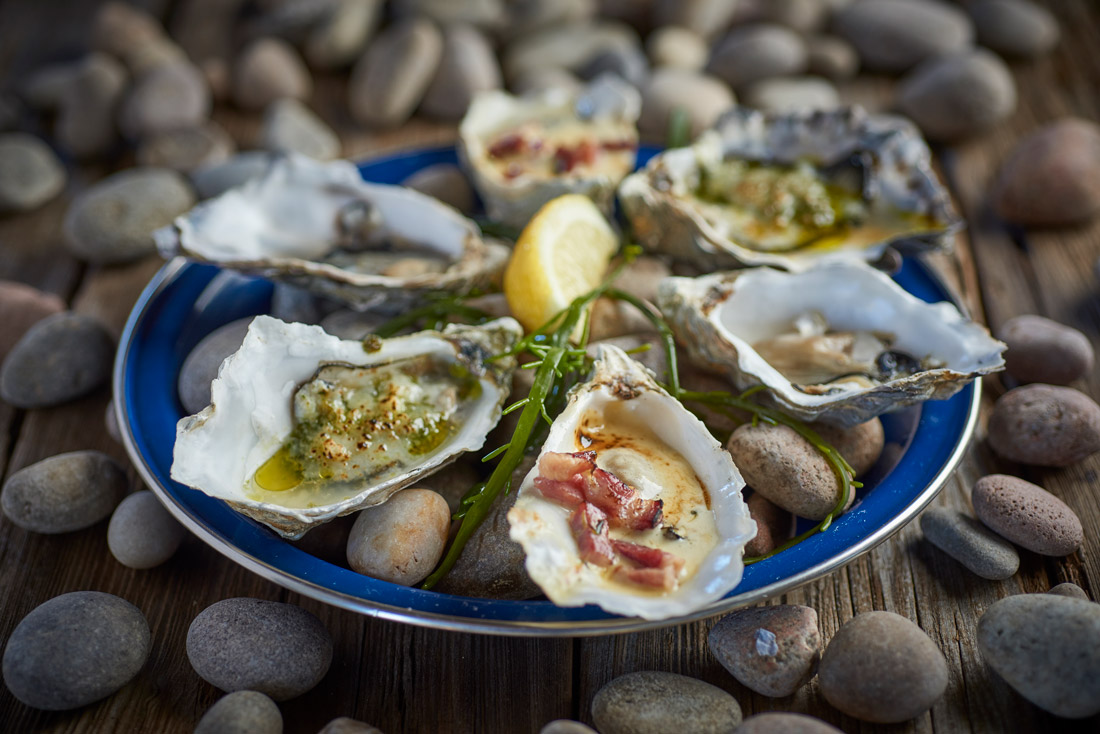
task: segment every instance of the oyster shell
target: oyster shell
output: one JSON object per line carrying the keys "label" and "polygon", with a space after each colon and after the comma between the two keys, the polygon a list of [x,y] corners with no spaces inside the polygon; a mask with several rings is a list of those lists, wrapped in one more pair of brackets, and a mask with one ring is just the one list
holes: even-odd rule
{"label": "oyster shell", "polygon": [[[1003,369],[1004,344],[992,338],[985,328],[967,319],[951,303],[925,303],[870,266],[857,262],[828,262],[798,273],[760,268],[688,278],[670,277],[661,282],[657,301],[677,337],[697,363],[727,375],[740,390],[764,384],[767,394],[781,410],[806,421],[821,420],[847,427],[924,400],[948,398],[977,376]],[[798,348],[800,325],[803,335],[813,331],[806,323],[821,319],[837,337],[838,347],[850,373],[825,384],[799,385],[763,358],[753,345],[766,344],[774,362],[787,357],[779,367],[791,375],[799,366],[782,347],[781,335],[791,335],[794,348]],[[884,374],[860,374],[861,366],[883,354],[889,355],[878,366]],[[808,364],[802,374],[811,374],[822,365]],[[875,354],[875,345],[881,345],[886,351]],[[901,369],[907,361],[913,368]]]}
{"label": "oyster shell", "polygon": [[[527,573],[556,605],[573,606],[594,603],[611,612],[657,620],[691,613],[723,597],[741,581],[743,548],[756,531],[740,493],[745,483],[729,455],[699,420],[658,386],[651,373],[615,346],[600,345],[592,378],[572,392],[567,406],[554,422],[535,467],[522,482],[514,507],[509,511],[510,537],[525,548]],[[670,553],[684,561],[674,586],[664,590],[622,580],[618,572],[631,563],[620,557],[609,567],[582,560],[583,551],[570,526],[575,511],[550,498],[540,487],[546,459],[594,450],[596,467],[612,473],[632,488],[641,503],[663,502],[656,528],[650,511],[644,529],[611,528],[611,543],[623,540]],[[583,512],[591,505],[582,503],[576,512]]]}
{"label": "oyster shell", "polygon": [[723,266],[764,265],[799,271],[825,259],[844,258],[877,261],[889,245],[906,253],[948,247],[963,224],[931,168],[929,150],[914,126],[900,117],[867,114],[857,107],[828,111],[770,114],[735,106],[689,148],[670,149],[652,158],[644,169],[625,178],[618,191],[622,207],[638,241],[649,249],[693,261],[710,272]]}
{"label": "oyster shell", "polygon": [[[580,193],[594,200],[606,216],[612,215],[615,187],[635,166],[638,135],[635,123],[640,111],[640,94],[631,86],[614,75],[603,75],[576,94],[564,89],[550,89],[537,96],[516,97],[500,91],[488,91],[477,94],[460,125],[459,157],[478,191],[490,218],[521,229],[539,208],[548,201],[566,193]],[[591,163],[579,159],[582,152],[591,152],[595,159]]]}
{"label": "oyster shell", "polygon": [[227,502],[238,511],[266,525],[287,538],[296,539],[315,525],[387,500],[395,492],[457,458],[463,452],[478,449],[497,422],[509,388],[514,359],[488,361],[487,357],[508,350],[523,333],[513,318],[498,319],[481,326],[449,326],[442,332],[427,331],[386,340],[342,341],[319,328],[258,315],[253,321],[239,351],[226,359],[211,387],[212,405],[178,422],[171,478]]}
{"label": "oyster shell", "polygon": [[360,310],[381,306],[393,312],[432,292],[464,292],[487,283],[504,268],[510,250],[501,244],[484,241],[476,224],[434,199],[404,187],[366,183],[349,161],[320,162],[294,154],[274,160],[266,173],[201,204],[153,234],[164,257],[182,255],[290,283],[333,298]]}

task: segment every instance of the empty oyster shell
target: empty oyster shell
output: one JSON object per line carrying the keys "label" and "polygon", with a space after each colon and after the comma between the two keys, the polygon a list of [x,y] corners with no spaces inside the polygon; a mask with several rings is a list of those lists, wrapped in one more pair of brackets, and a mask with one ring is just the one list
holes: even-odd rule
{"label": "empty oyster shell", "polygon": [[[514,507],[509,511],[510,537],[525,548],[527,573],[556,605],[573,606],[594,603],[611,612],[657,620],[691,613],[723,597],[742,580],[744,546],[756,533],[741,493],[745,483],[729,455],[696,417],[657,385],[651,373],[615,346],[600,345],[591,379],[571,392],[568,405],[553,423],[534,470],[522,481]],[[642,526],[598,528],[609,543],[637,544],[643,554],[660,551],[676,559],[671,587],[657,588],[629,578],[636,565],[616,550],[616,558],[609,566],[590,561],[571,525],[577,515],[599,501],[590,497],[577,508],[561,504],[542,488],[548,460],[582,461],[593,460],[597,467],[624,481],[639,503],[660,507],[655,527],[653,512],[644,512]]]}
{"label": "empty oyster shell", "polygon": [[554,88],[536,96],[516,97],[500,91],[488,91],[477,94],[460,126],[459,156],[480,195],[490,218],[521,229],[539,208],[548,201],[566,193],[581,193],[594,200],[606,216],[612,214],[615,187],[635,167],[638,133],[635,124],[641,108],[638,91],[614,75],[602,75],[578,93]]}
{"label": "empty oyster shell", "polygon": [[523,333],[513,318],[498,319],[481,326],[450,326],[442,332],[427,331],[386,340],[342,341],[319,328],[258,315],[253,321],[239,351],[226,359],[211,387],[212,405],[178,422],[171,478],[229,503],[234,509],[266,525],[287,538],[296,539],[315,525],[387,500],[395,492],[481,445],[500,417],[502,403],[508,395],[514,359],[487,360],[489,356],[508,350]]}
{"label": "empty oyster shell", "polygon": [[403,187],[366,183],[352,163],[345,161],[319,162],[296,154],[275,160],[266,173],[201,204],[154,234],[161,253],[167,258],[178,254],[290,283],[364,310],[380,306],[393,312],[432,292],[463,292],[486,284],[505,267],[509,251],[504,245],[484,241],[476,224],[432,198]]}
{"label": "empty oyster shell", "polygon": [[[779,409],[804,420],[818,420],[849,426],[920,401],[948,398],[977,376],[1002,370],[1005,345],[991,337],[985,328],[967,319],[950,303],[927,304],[904,290],[886,275],[860,262],[829,262],[801,272],[785,272],[765,267],[691,278],[668,277],[659,286],[658,302],[679,340],[699,364],[727,375],[742,391],[761,384]],[[822,384],[796,384],[794,379],[826,379]],[[765,351],[775,364],[767,362],[760,354]],[[811,352],[840,352],[835,356]],[[816,333],[821,339],[804,339]]]}
{"label": "empty oyster shell", "polygon": [[624,179],[618,195],[636,238],[646,248],[693,261],[709,271],[725,266],[768,265],[789,270],[802,270],[824,259],[845,258],[876,262],[888,246],[907,252],[949,247],[962,223],[931,168],[929,150],[913,125],[899,116],[868,115],[857,107],[828,111],[770,114],[735,106],[689,148],[672,149],[652,158],[644,169]]}

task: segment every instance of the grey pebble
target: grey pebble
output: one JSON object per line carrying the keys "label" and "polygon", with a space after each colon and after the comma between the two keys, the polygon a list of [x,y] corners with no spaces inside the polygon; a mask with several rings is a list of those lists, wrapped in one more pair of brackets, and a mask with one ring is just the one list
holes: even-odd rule
{"label": "grey pebble", "polygon": [[563,719],[559,719],[550,722],[545,725],[539,730],[539,734],[598,734],[594,729],[578,721]]}
{"label": "grey pebble", "polygon": [[456,164],[440,163],[421,169],[404,180],[401,185],[408,187],[435,198],[469,216],[476,206],[474,191],[464,172]]}
{"label": "grey pebble", "polygon": [[156,248],[152,235],[153,231],[172,222],[179,215],[189,210],[195,204],[195,196],[186,179],[175,171],[159,168],[133,168],[118,172],[98,182],[80,194],[71,204],[64,220],[64,233],[67,246],[74,256],[94,263],[109,264],[131,261],[155,253]]}
{"label": "grey pebble", "polygon": [[645,48],[653,67],[669,67],[685,69],[691,71],[699,71],[705,66],[709,53],[706,41],[699,35],[688,29],[675,26],[663,26],[653,31],[646,40]]}
{"label": "grey pebble", "polygon": [[187,656],[196,673],[209,683],[225,691],[256,690],[279,702],[296,697],[315,687],[327,673],[333,654],[332,637],[319,619],[302,608],[289,604],[252,598],[233,598],[217,602],[199,613],[189,627],[186,642]]}
{"label": "grey pebble", "polygon": [[769,0],[761,5],[760,11],[764,19],[790,28],[804,34],[808,34],[817,31],[824,25],[828,18],[830,10],[827,3],[820,0]]}
{"label": "grey pebble", "polygon": [[92,53],[73,66],[65,88],[58,101],[58,115],[53,132],[59,144],[77,157],[86,158],[103,155],[114,147],[119,138],[116,122],[116,112],[126,90],[129,79],[126,69],[112,57],[99,53]]}
{"label": "grey pebble", "polygon": [[921,64],[900,82],[897,101],[900,111],[915,121],[928,138],[940,141],[951,141],[971,136],[983,131],[1011,115],[1016,108],[1017,96],[1014,79],[1006,64],[994,54],[984,49],[974,49],[931,59]]}
{"label": "grey pebble", "polygon": [[409,19],[390,26],[376,37],[353,69],[347,87],[351,115],[357,122],[377,127],[392,127],[406,120],[421,101],[439,66],[443,53],[443,35],[435,25],[424,19]]}
{"label": "grey pebble", "polygon": [[235,155],[224,162],[201,167],[189,173],[191,181],[199,198],[206,199],[220,194],[266,172],[275,156],[265,151],[247,151]]}
{"label": "grey pebble", "polygon": [[644,52],[637,45],[623,48],[612,48],[597,54],[588,60],[577,69],[578,76],[585,80],[592,80],[604,74],[612,74],[620,77],[636,87],[640,87],[648,77],[650,72],[648,60]]}
{"label": "grey pebble", "polygon": [[764,696],[781,697],[791,695],[814,676],[821,654],[821,640],[816,611],[809,607],[794,605],[778,605],[739,610],[722,618],[708,633],[708,647],[724,668],[742,684]]}
{"label": "grey pebble", "polygon": [[0,397],[14,406],[29,409],[47,407],[64,403],[89,393],[108,380],[114,357],[114,343],[102,324],[93,318],[64,311],[35,323],[13,347],[0,367]]}
{"label": "grey pebble", "polygon": [[186,535],[186,531],[165,508],[152,491],[143,490],[125,497],[115,510],[109,523],[107,536],[110,552],[120,564],[134,569],[149,569],[164,563],[174,555]]}
{"label": "grey pebble", "polygon": [[973,28],[964,11],[955,6],[936,0],[876,0],[876,2],[854,2],[839,10],[832,18],[832,30],[853,44],[859,53],[864,66],[871,70],[897,73],[906,71],[926,59],[959,51],[971,45],[973,37]]}
{"label": "grey pebble", "polygon": [[295,49],[288,42],[275,38],[262,38],[251,43],[242,51],[233,67],[232,91],[234,103],[245,110],[261,110],[277,100],[284,98],[307,99],[312,91],[312,79],[307,68]]}
{"label": "grey pebble", "polygon": [[653,671],[641,671],[622,675],[613,679],[598,690],[592,702],[592,714],[596,727],[601,734],[664,734],[677,731],[689,731],[695,734],[727,734],[741,723],[742,713],[738,702],[727,692],[704,681],[673,673]]}
{"label": "grey pebble", "polygon": [[941,507],[927,509],[920,517],[920,526],[926,538],[934,545],[980,577],[992,580],[1001,580],[1009,578],[1015,574],[1019,566],[1019,555],[1011,544],[975,520],[955,510]]}
{"label": "grey pebble", "polygon": [[598,10],[596,0],[526,0],[509,4],[506,28],[501,31],[501,35],[520,36],[554,26],[592,20]]}
{"label": "grey pebble", "polygon": [[37,208],[57,196],[65,188],[66,172],[60,161],[50,148],[40,139],[25,133],[13,132],[0,135],[0,213],[26,211]]}
{"label": "grey pebble", "polygon": [[1100,449],[1100,406],[1086,394],[1071,388],[1041,384],[1032,384],[1012,389],[997,399],[988,423],[988,439],[990,447],[1000,456],[1019,463],[1043,466],[1065,467],[1083,460]]}
{"label": "grey pebble", "polygon": [[300,101],[293,98],[282,98],[271,103],[265,111],[261,132],[261,144],[264,149],[277,153],[298,153],[319,160],[331,160],[340,156],[341,144],[335,132],[315,113]]}
{"label": "grey pebble", "polygon": [[855,76],[859,70],[859,56],[854,47],[849,43],[840,37],[827,35],[809,37],[806,42],[808,57],[808,72],[835,80],[844,80]]}
{"label": "grey pebble", "polygon": [[754,82],[769,78],[797,74],[805,70],[807,62],[807,51],[803,41],[799,35],[787,28],[772,24],[756,24],[733,29],[715,48],[707,66],[707,72],[722,79],[735,89]]}
{"label": "grey pebble", "polygon": [[640,47],[640,42],[636,33],[632,28],[614,21],[595,20],[587,22],[575,22],[549,27],[509,41],[501,53],[502,66],[506,79],[512,81],[534,70],[555,67],[575,72],[594,57],[605,51]]}
{"label": "grey pebble", "polygon": [[380,20],[384,6],[384,0],[339,0],[331,11],[310,31],[303,44],[303,54],[310,67],[325,70],[342,68],[351,65],[364,51]]}
{"label": "grey pebble", "polygon": [[1028,314],[1015,317],[1003,323],[995,335],[1009,347],[1005,353],[1006,371],[1021,382],[1035,382],[1059,385],[1065,385],[1091,372],[1094,361],[1094,352],[1090,341],[1086,335],[1071,327],[1041,316]]}
{"label": "grey pebble", "polygon": [[1020,694],[1039,707],[1060,717],[1079,719],[1100,713],[1100,605],[1077,599],[1048,594],[1023,594],[1002,599],[988,608],[978,621],[977,638],[982,656],[989,666]]}
{"label": "grey pebble", "polygon": [[277,704],[264,694],[256,691],[242,690],[225,695],[206,711],[195,728],[194,734],[283,734],[283,719]]}
{"label": "grey pebble", "polygon": [[418,15],[427,17],[442,25],[461,23],[486,28],[496,28],[502,25],[506,18],[506,5],[499,0],[468,0],[464,2],[454,2],[454,0],[392,0],[391,4],[398,16]]}
{"label": "grey pebble", "polygon": [[1027,549],[1040,554],[1059,557],[1073,553],[1083,543],[1083,527],[1077,515],[1061,500],[1037,485],[1016,477],[998,474],[981,477],[974,485],[971,497],[976,516],[988,527],[1003,537]]}
{"label": "grey pebble", "polygon": [[137,77],[122,103],[118,115],[119,128],[128,139],[139,140],[149,135],[181,127],[196,126],[208,118],[212,103],[211,92],[200,70],[188,62],[182,61],[155,67]]}
{"label": "grey pebble", "polygon": [[1070,582],[1064,582],[1053,587],[1046,593],[1061,596],[1079,599],[1089,601],[1089,598],[1085,591],[1078,585]]}
{"label": "grey pebble", "polygon": [[3,657],[3,677],[10,691],[23,703],[34,708],[55,711],[77,708],[109,696],[124,686],[140,672],[150,654],[151,638],[148,624],[139,608],[116,596],[98,591],[76,591],[55,597],[37,607],[20,621],[7,641]]}
{"label": "grey pebble", "polygon": [[1025,0],[974,0],[965,6],[975,26],[979,43],[1005,56],[1017,58],[1034,58],[1049,52],[1060,40],[1060,30],[1056,17],[1046,8]]}
{"label": "grey pebble", "polygon": [[270,314],[275,317],[286,322],[293,322],[309,324],[317,324],[330,310],[330,302],[324,301],[313,293],[303,288],[285,283],[275,283],[271,301]]}
{"label": "grey pebble", "polygon": [[105,427],[109,436],[117,443],[122,443],[121,431],[120,430],[113,400],[110,400],[105,410],[104,419]]}
{"label": "grey pebble", "polygon": [[923,631],[907,618],[890,612],[876,611],[856,615],[839,628],[823,654],[818,672],[821,691],[830,704],[849,716],[875,723],[895,723],[909,720],[924,712],[943,696],[948,680],[948,668],[942,652]]}
{"label": "grey pebble", "polygon": [[143,139],[138,148],[136,157],[139,165],[166,168],[186,173],[201,167],[224,162],[235,152],[236,144],[225,129],[212,121],[206,121],[200,125],[192,127],[183,127],[154,134]]}
{"label": "grey pebble", "polygon": [[108,2],[100,6],[95,14],[90,30],[90,45],[93,49],[111,54],[124,60],[143,46],[163,40],[165,34],[164,29],[158,20],[146,10],[124,2]]}
{"label": "grey pebble", "polygon": [[742,96],[743,104],[768,112],[781,113],[810,110],[829,110],[837,108],[840,104],[839,92],[833,84],[824,78],[812,76],[797,76],[767,79],[754,83],[746,88]]}
{"label": "grey pebble", "polygon": [[550,89],[562,89],[569,93],[578,93],[585,87],[577,76],[567,70],[556,67],[543,67],[529,70],[517,76],[511,81],[510,88],[516,95],[523,95],[538,94]]}
{"label": "grey pebble", "polygon": [[111,514],[125,495],[128,485],[125,470],[114,459],[98,451],[86,450],[59,454],[28,466],[12,474],[5,483],[0,500],[5,515],[16,525],[30,531],[49,534],[70,532],[91,526]]}
{"label": "grey pebble", "polygon": [[377,728],[364,722],[352,719],[348,717],[339,717],[329,722],[317,734],[383,734],[383,732]]}
{"label": "grey pebble", "polygon": [[664,141],[668,138],[673,112],[677,109],[684,109],[690,122],[690,133],[693,138],[712,125],[720,115],[734,104],[734,95],[726,84],[718,78],[682,69],[666,67],[655,69],[642,89],[642,107],[638,123],[640,132],[649,138]]}
{"label": "grey pebble", "polygon": [[727,0],[656,0],[652,4],[652,18],[655,26],[675,25],[684,27],[708,38],[720,33],[729,26],[739,8],[740,3]]}
{"label": "grey pebble", "polygon": [[458,121],[464,116],[474,96],[480,92],[502,88],[502,72],[490,42],[483,33],[471,26],[458,25],[444,29],[442,56],[431,82],[426,89],[420,110],[430,116],[445,120]]}
{"label": "grey pebble", "polygon": [[253,317],[249,316],[229,323],[215,330],[202,339],[192,350],[185,359],[181,367],[177,383],[178,393],[185,412],[194,415],[210,404],[210,384],[217,376],[219,367],[225,359],[240,348]]}
{"label": "grey pebble", "polygon": [[843,734],[842,731],[818,719],[802,714],[782,712],[768,712],[755,715],[745,720],[736,731],[737,734]]}

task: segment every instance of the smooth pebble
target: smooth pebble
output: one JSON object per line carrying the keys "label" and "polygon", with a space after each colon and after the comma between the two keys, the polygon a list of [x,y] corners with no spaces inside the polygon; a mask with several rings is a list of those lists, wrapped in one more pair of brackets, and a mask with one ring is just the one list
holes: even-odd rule
{"label": "smooth pebble", "polygon": [[312,79],[307,68],[295,49],[288,42],[275,38],[264,38],[252,42],[241,53],[234,64],[232,86],[233,100],[240,107],[247,110],[262,110],[277,100],[287,98],[303,100],[308,98],[312,91]]}
{"label": "smooth pebble", "polygon": [[1038,315],[1021,315],[1008,320],[997,330],[996,337],[1009,346],[1004,356],[1007,372],[1022,383],[1034,382],[1061,385],[1065,385],[1089,373],[1093,369],[1094,353],[1091,343],[1086,335],[1071,327]]}
{"label": "smooth pebble", "polygon": [[44,292],[25,284],[12,281],[0,280],[0,312],[4,316],[0,323],[0,362],[2,362],[14,346],[32,326],[47,317],[65,310],[65,303],[56,295]]}
{"label": "smooth pebble", "polygon": [[923,534],[932,544],[982,578],[993,580],[1001,580],[1009,578],[1015,574],[1019,566],[1019,556],[1012,544],[984,526],[978,521],[958,511],[943,507],[935,507],[927,510],[921,515],[920,524]]}
{"label": "smooth pebble", "polygon": [[598,53],[583,64],[576,70],[581,79],[592,80],[604,74],[613,74],[625,80],[635,87],[640,87],[650,73],[648,60],[644,52],[639,47],[632,46],[625,48],[614,48]]}
{"label": "smooth pebble", "polygon": [[1064,582],[1053,587],[1045,593],[1089,601],[1089,598],[1085,591],[1078,585],[1070,582]]}
{"label": "smooth pebble", "polygon": [[676,68],[657,68],[642,88],[642,107],[638,125],[642,134],[652,139],[667,140],[674,110],[683,109],[690,122],[690,133],[693,138],[712,125],[720,115],[734,104],[734,96],[727,85],[716,77]]}
{"label": "smooth pebble", "polygon": [[339,717],[329,722],[317,734],[383,734],[383,732],[377,728],[364,722],[352,719],[348,717]]}
{"label": "smooth pebble", "polygon": [[974,485],[971,498],[975,513],[985,525],[1003,537],[1024,548],[1043,555],[1060,557],[1073,553],[1083,543],[1083,527],[1077,515],[1061,500],[1037,485],[1016,477],[994,473],[981,478]]}
{"label": "smooth pebble", "polygon": [[865,67],[871,70],[897,73],[906,71],[926,59],[959,51],[971,45],[974,33],[971,23],[964,11],[955,6],[936,0],[876,0],[876,2],[854,2],[839,10],[832,18],[832,29],[855,46]]}
{"label": "smooth pebble", "polygon": [[821,720],[802,714],[782,712],[768,712],[755,715],[745,720],[737,730],[735,734],[843,734],[843,732]]}
{"label": "smooth pebble", "polygon": [[829,11],[828,4],[820,0],[769,0],[761,5],[760,11],[764,19],[790,28],[804,34],[811,33],[820,29],[828,19]]}
{"label": "smooth pebble", "polygon": [[380,21],[385,4],[383,0],[339,0],[327,16],[310,31],[303,45],[303,54],[310,67],[323,70],[338,69],[351,65],[363,52]]}
{"label": "smooth pebble", "polygon": [[655,0],[651,3],[633,3],[642,6],[652,5],[652,20],[655,26],[675,25],[684,27],[708,38],[720,33],[729,26],[739,8],[740,3],[727,0]]}
{"label": "smooth pebble", "polygon": [[688,29],[675,26],[665,26],[655,30],[646,40],[646,51],[653,66],[679,68],[691,71],[699,71],[705,66],[710,52],[705,39]]}
{"label": "smooth pebble", "polygon": [[809,73],[835,80],[844,80],[855,76],[859,70],[859,55],[851,44],[837,36],[824,35],[811,37],[806,40],[807,50],[807,69]]}
{"label": "smooth pebble", "polygon": [[745,545],[745,555],[750,557],[766,555],[794,536],[795,523],[791,513],[775,504],[759,493],[753,492],[746,501],[750,516],[757,524],[757,534]]}
{"label": "smooth pebble", "polygon": [[768,112],[781,113],[812,110],[829,110],[837,108],[840,104],[839,93],[834,85],[824,78],[812,76],[770,78],[747,86],[742,96],[743,104]]}
{"label": "smooth pebble", "polygon": [[359,512],[347,542],[347,559],[351,568],[360,574],[406,586],[417,584],[429,575],[439,562],[446,544],[452,516],[446,500],[436,492],[421,487],[402,490],[380,505],[367,508]]}
{"label": "smooth pebble", "polygon": [[978,42],[1002,55],[1017,58],[1034,58],[1042,55],[1053,49],[1060,39],[1059,25],[1053,14],[1046,8],[1026,0],[974,0],[965,6],[976,28]]}
{"label": "smooth pebble", "polygon": [[437,163],[422,169],[411,175],[402,182],[403,185],[433,197],[467,215],[474,210],[476,203],[474,191],[466,175],[458,166],[447,163]]}
{"label": "smooth pebble", "polygon": [[1086,394],[1071,388],[1037,383],[1014,388],[997,399],[988,423],[988,441],[992,449],[1004,459],[1030,465],[1064,467],[1080,462],[1100,449],[1100,406]]}
{"label": "smooth pebble", "polygon": [[900,111],[915,121],[928,138],[939,141],[952,141],[972,136],[989,128],[1011,115],[1017,104],[1016,86],[1009,68],[998,56],[984,49],[974,49],[931,59],[917,67],[900,82],[897,101]]}
{"label": "smooth pebble", "polygon": [[622,675],[613,679],[597,691],[592,702],[592,715],[597,730],[602,734],[666,734],[673,731],[689,731],[695,734],[726,734],[739,725],[742,719],[741,709],[736,699],[726,691],[698,679],[672,673],[655,671],[642,671]]}
{"label": "smooth pebble", "polygon": [[178,394],[185,412],[189,414],[197,413],[210,404],[210,391],[211,383],[216,377],[221,363],[240,348],[253,317],[246,317],[229,323],[214,330],[200,341],[185,358],[181,367],[177,383]]}
{"label": "smooth pebble", "polygon": [[224,162],[235,152],[236,144],[223,127],[211,121],[193,127],[184,127],[154,134],[144,139],[137,149],[137,163],[143,166],[167,168],[186,173],[203,166]]}
{"label": "smooth pebble", "polygon": [[99,451],[85,450],[59,454],[30,465],[12,474],[5,483],[0,500],[5,516],[16,525],[30,531],[49,534],[64,533],[89,527],[110,515],[124,497],[128,487],[126,474],[120,463]]}
{"label": "smooth pebble", "polygon": [[225,695],[206,711],[195,728],[194,734],[283,734],[283,719],[277,704],[270,698],[262,693],[255,691],[242,690]]}
{"label": "smooth pebble", "polygon": [[789,29],[773,24],[755,24],[748,26],[736,28],[716,46],[706,68],[708,73],[722,79],[735,89],[754,82],[769,78],[797,74],[805,70],[807,62],[807,52],[805,44],[799,35]]}
{"label": "smooth pebble", "polygon": [[331,160],[340,156],[341,146],[338,136],[318,115],[300,101],[293,98],[282,98],[271,103],[265,111],[260,137],[262,148],[277,153],[296,153],[320,160]]}
{"label": "smooth pebble", "polygon": [[632,28],[614,21],[596,20],[588,22],[575,22],[549,27],[510,41],[505,47],[501,55],[502,65],[506,80],[514,80],[533,70],[551,67],[559,67],[575,72],[594,57],[609,50],[636,48],[641,46],[637,34]]}
{"label": "smooth pebble", "polygon": [[64,403],[90,393],[108,380],[114,357],[114,343],[100,322],[90,317],[63,311],[36,322],[11,349],[0,368],[0,398],[17,407],[29,409],[47,407]]}
{"label": "smooth pebble", "polygon": [[160,565],[173,556],[186,535],[186,531],[167,510],[152,491],[142,490],[126,497],[117,507],[111,517],[107,535],[109,550],[119,563],[132,569],[147,569]]}
{"label": "smooth pebble", "polygon": [[877,464],[885,445],[885,431],[880,419],[876,417],[867,421],[848,427],[840,427],[825,423],[815,424],[811,426],[825,442],[834,447],[851,466],[857,478],[865,475]]}
{"label": "smooth pebble", "polygon": [[570,94],[576,93],[582,90],[584,86],[582,81],[574,74],[564,69],[556,67],[546,67],[528,70],[512,80],[509,86],[513,93],[518,95],[537,94],[549,89],[561,89]]}
{"label": "smooth pebble", "polygon": [[370,44],[365,54],[354,67],[347,86],[351,115],[357,122],[377,127],[392,127],[406,120],[420,102],[436,73],[443,55],[443,35],[437,27],[425,19],[411,19],[398,22],[380,33]]}
{"label": "smooth pebble", "polygon": [[424,94],[420,109],[424,114],[445,120],[458,121],[463,117],[475,95],[481,92],[502,88],[502,73],[489,39],[475,27],[458,25],[444,29],[442,56],[434,75]]}
{"label": "smooth pebble", "polygon": [[0,134],[0,213],[26,211],[34,209],[54,198],[64,189],[66,181],[65,169],[53,151],[40,139],[26,133],[14,132]]}
{"label": "smooth pebble", "polygon": [[106,154],[115,146],[119,138],[116,122],[116,111],[126,91],[129,75],[123,65],[111,57],[100,53],[92,53],[73,66],[65,88],[58,101],[58,111],[54,129],[54,134],[60,146],[79,158],[90,158]]}
{"label": "smooth pebble", "polygon": [[186,61],[182,61],[158,66],[142,74],[135,79],[123,101],[118,113],[118,126],[125,136],[132,140],[140,140],[149,135],[174,129],[199,125],[209,116],[212,103],[212,95],[204,77],[198,68]]}
{"label": "smooth pebble", "polygon": [[821,640],[816,611],[809,607],[794,605],[776,605],[740,610],[722,618],[708,633],[708,647],[725,669],[741,683],[756,692],[769,697],[783,697],[793,694],[813,677],[821,655]]}
{"label": "smooth pebble", "polygon": [[550,722],[545,725],[539,730],[539,734],[598,734],[594,729],[578,721],[563,719],[559,719]]}

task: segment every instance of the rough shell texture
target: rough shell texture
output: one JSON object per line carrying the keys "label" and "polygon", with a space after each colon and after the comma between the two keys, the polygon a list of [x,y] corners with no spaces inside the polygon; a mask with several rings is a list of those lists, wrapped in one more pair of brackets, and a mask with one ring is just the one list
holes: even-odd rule
{"label": "rough shell texture", "polygon": [[[434,199],[407,188],[363,182],[355,165],[347,161],[320,162],[294,154],[276,160],[265,173],[198,206],[154,234],[160,251],[166,258],[179,254],[301,286],[364,310],[382,303],[393,311],[431,292],[464,292],[475,286],[486,285],[504,266],[509,252],[503,245],[485,242],[475,224]],[[357,200],[365,202],[381,216],[380,232],[439,252],[455,260],[445,272],[396,277],[358,272],[318,260],[336,248],[338,213]]]}
{"label": "rough shell texture", "polygon": [[[576,452],[576,429],[580,420],[589,410],[601,410],[615,401],[630,401],[632,414],[647,423],[661,439],[691,465],[709,496],[719,536],[718,545],[706,555],[694,576],[682,581],[677,588],[662,595],[632,593],[608,585],[599,570],[582,562],[569,527],[568,511],[543,497],[533,486],[539,468],[532,469],[519,488],[516,504],[508,514],[512,539],[524,546],[528,573],[554,603],[565,607],[594,603],[611,612],[655,620],[687,614],[723,597],[741,581],[743,548],[756,531],[740,493],[745,483],[733,462],[700,421],[656,384],[651,373],[615,346],[601,346],[591,378],[572,392],[566,409],[556,418],[541,452]],[[639,492],[648,499],[654,499],[640,488]]]}
{"label": "rough shell texture", "polygon": [[[762,268],[690,278],[669,278],[662,283],[658,301],[677,336],[696,361],[713,370],[727,374],[741,391],[759,385],[768,386],[767,397],[783,410],[801,419],[850,426],[919,401],[949,398],[975,377],[1003,369],[1003,345],[948,303],[928,304],[906,292],[886,275],[860,263],[831,262],[797,274]],[[921,359],[929,356],[945,364],[867,388],[848,383],[824,394],[810,394],[800,389],[760,357],[750,345],[792,329],[793,319],[813,311],[822,313],[831,329],[883,332],[897,336],[892,347]]]}
{"label": "rough shell texture", "polygon": [[[714,128],[699,138],[691,147],[669,150],[652,158],[644,169],[625,178],[619,189],[620,202],[638,240],[645,248],[694,261],[711,271],[722,264],[771,265],[793,270],[805,269],[821,258],[855,257],[869,261],[879,260],[887,246],[912,252],[949,247],[962,224],[951,203],[949,195],[932,171],[930,151],[913,125],[902,118],[883,115],[869,115],[856,106],[834,110],[771,114],[736,106],[720,117]],[[842,249],[822,254],[811,251],[763,252],[743,246],[721,234],[684,195],[698,187],[702,168],[730,158],[786,164],[807,160],[824,168],[856,156],[866,159],[862,196],[873,206],[924,216],[930,224],[908,226],[893,236],[858,249]]]}
{"label": "rough shell texture", "polygon": [[612,213],[615,190],[622,178],[634,168],[633,157],[625,161],[620,172],[595,176],[565,175],[542,181],[522,176],[506,182],[490,172],[488,153],[489,138],[529,121],[578,118],[582,115],[613,128],[622,139],[637,141],[636,122],[640,112],[641,100],[637,90],[614,76],[601,76],[577,93],[559,89],[550,89],[536,96],[515,97],[500,91],[482,92],[475,97],[459,128],[459,150],[460,160],[482,198],[490,218],[517,227],[523,227],[540,207],[549,200],[568,193],[580,193],[590,197],[608,214]]}
{"label": "rough shell texture", "polygon": [[[287,538],[297,538],[317,524],[385,501],[394,493],[468,451],[479,449],[490,429],[498,422],[514,362],[499,360],[486,365],[485,357],[507,350],[521,334],[521,327],[511,319],[501,319],[479,327],[451,326],[443,332],[426,332],[385,340],[377,351],[367,352],[360,341],[341,341],[316,326],[284,323],[266,316],[255,318],[240,350],[225,362],[211,388],[212,403],[196,415],[185,417],[178,423],[171,478],[230,503],[234,509],[265,524]],[[288,508],[247,498],[244,488],[257,469],[275,453],[291,432],[293,420],[288,393],[315,373],[320,363],[373,364],[429,353],[463,367],[478,377],[482,388],[464,425],[435,452],[424,455],[424,462],[366,487],[355,494],[314,508]]]}

